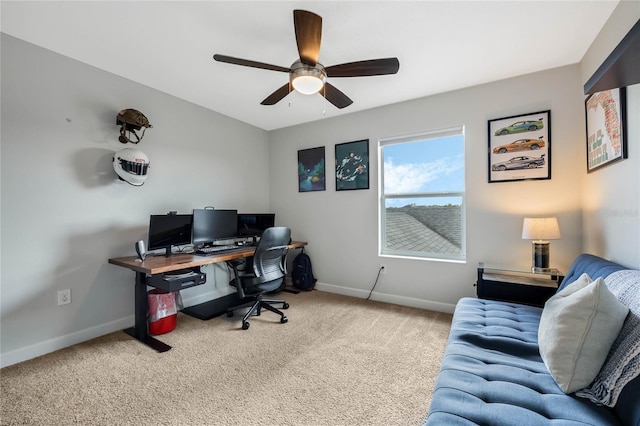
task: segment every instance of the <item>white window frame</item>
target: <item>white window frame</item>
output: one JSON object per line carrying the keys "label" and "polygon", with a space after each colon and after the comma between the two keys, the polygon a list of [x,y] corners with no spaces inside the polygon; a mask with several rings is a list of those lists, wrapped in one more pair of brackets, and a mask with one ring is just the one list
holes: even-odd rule
{"label": "white window frame", "polygon": [[[378,219],[379,240],[378,247],[378,256],[389,257],[396,257],[428,260],[462,262],[466,262],[466,182],[464,174],[466,167],[463,168],[463,191],[422,192],[418,193],[384,193],[384,147],[399,144],[444,138],[452,136],[463,136],[463,166],[465,162],[464,154],[465,132],[464,126],[457,126],[449,128],[427,131],[416,134],[394,137],[381,138],[378,142],[378,165],[379,175],[378,190],[379,194]],[[461,197],[461,238],[460,255],[432,252],[415,252],[386,249],[386,201],[390,199],[407,198],[428,198],[431,197]]]}

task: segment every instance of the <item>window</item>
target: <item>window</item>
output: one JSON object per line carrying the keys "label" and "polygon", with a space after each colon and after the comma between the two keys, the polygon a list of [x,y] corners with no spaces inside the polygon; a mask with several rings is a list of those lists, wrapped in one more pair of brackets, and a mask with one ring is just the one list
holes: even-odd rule
{"label": "window", "polygon": [[383,255],[454,260],[465,260],[465,244],[464,127],[457,127],[410,136],[382,139],[379,143],[380,196],[379,213],[380,223],[379,253]]}

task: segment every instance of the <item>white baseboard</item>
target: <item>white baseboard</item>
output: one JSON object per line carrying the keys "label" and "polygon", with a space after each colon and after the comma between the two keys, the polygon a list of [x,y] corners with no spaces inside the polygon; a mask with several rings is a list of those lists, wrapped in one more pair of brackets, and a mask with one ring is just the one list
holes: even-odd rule
{"label": "white baseboard", "polygon": [[[405,306],[419,308],[438,312],[453,313],[455,308],[455,304],[450,304],[402,296],[380,293],[374,291],[371,295],[370,300],[373,300]],[[317,282],[315,288],[320,291],[324,291],[339,294],[366,299],[369,295],[370,290],[361,290],[329,284]]]}
{"label": "white baseboard", "polygon": [[[0,368],[12,365],[68,347],[83,342],[114,332],[120,331],[133,326],[135,322],[135,316],[131,315],[107,323],[81,330],[29,346],[21,348],[5,353],[0,354]],[[185,307],[194,305],[212,300],[226,295],[231,293],[236,290],[231,287],[227,289],[215,290],[202,294],[196,296],[182,299]]]}
{"label": "white baseboard", "polygon": [[15,364],[80,343],[120,330],[130,327],[135,323],[134,315],[126,317],[85,329],[32,345],[11,351],[0,355],[0,368]]}
{"label": "white baseboard", "polygon": [[[134,314],[126,317],[65,335],[29,346],[5,353],[0,354],[0,368],[6,367],[15,364],[80,343],[114,332],[131,327],[135,322]],[[381,293],[373,292],[370,300],[372,300],[435,311],[440,312],[452,313],[455,305]],[[362,298],[368,297],[369,291],[356,289],[318,282],[315,286],[316,290]],[[230,287],[182,299],[185,307],[195,305],[228,295],[236,290]]]}
{"label": "white baseboard", "polygon": [[190,297],[186,298],[183,295],[183,299],[182,299],[184,307],[187,307],[210,301],[218,298],[223,297],[236,292],[235,287],[229,286],[222,289],[213,290],[205,293]]}

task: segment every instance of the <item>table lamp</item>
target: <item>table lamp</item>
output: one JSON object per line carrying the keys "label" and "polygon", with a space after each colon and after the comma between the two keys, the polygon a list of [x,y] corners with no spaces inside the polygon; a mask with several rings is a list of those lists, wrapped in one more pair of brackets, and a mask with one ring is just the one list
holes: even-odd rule
{"label": "table lamp", "polygon": [[560,239],[560,233],[557,218],[553,217],[547,218],[524,218],[522,234],[522,239],[532,240],[532,272],[546,272],[549,268],[549,240],[556,239]]}

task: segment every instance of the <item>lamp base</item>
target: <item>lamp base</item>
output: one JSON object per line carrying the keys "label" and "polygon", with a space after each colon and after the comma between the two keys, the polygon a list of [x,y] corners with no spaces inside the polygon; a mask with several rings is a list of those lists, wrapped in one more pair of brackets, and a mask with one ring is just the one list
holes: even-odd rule
{"label": "lamp base", "polygon": [[532,241],[532,272],[546,272],[550,269],[549,266],[549,241]]}

